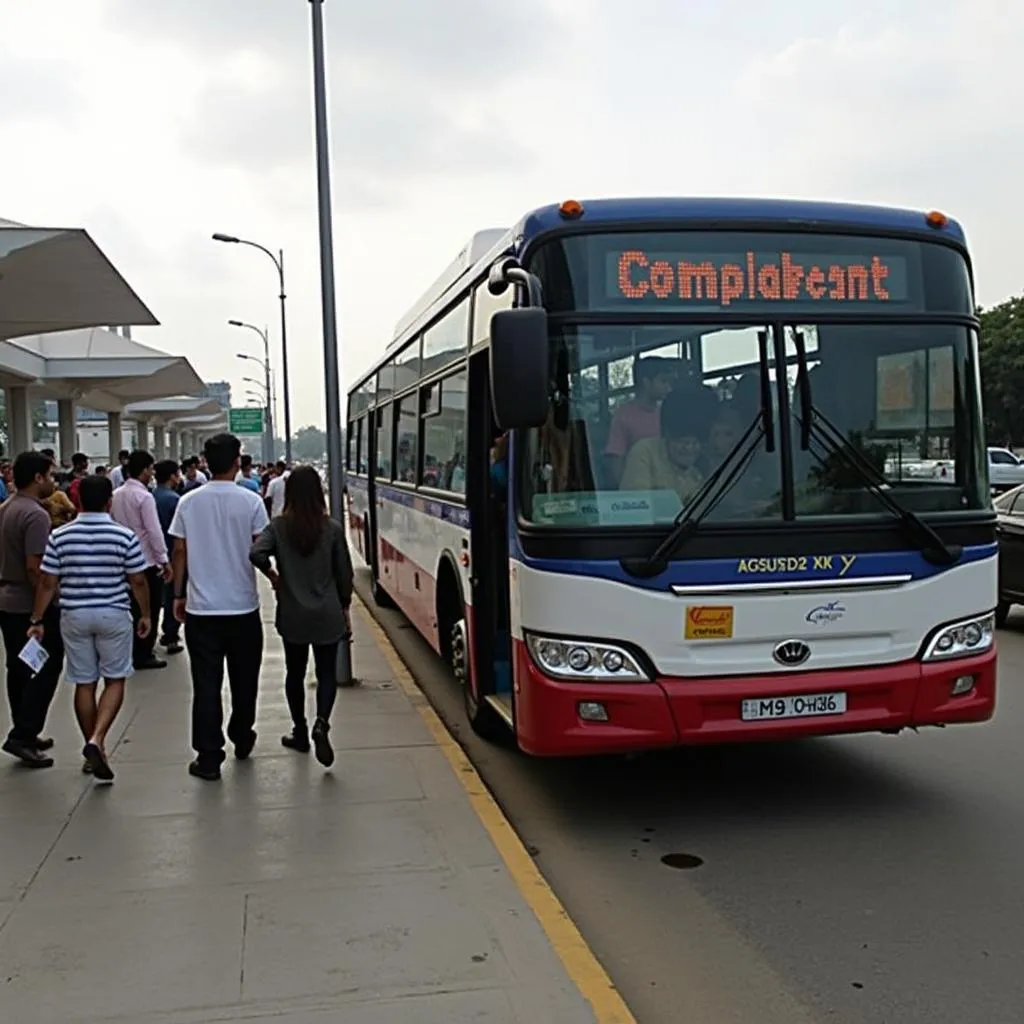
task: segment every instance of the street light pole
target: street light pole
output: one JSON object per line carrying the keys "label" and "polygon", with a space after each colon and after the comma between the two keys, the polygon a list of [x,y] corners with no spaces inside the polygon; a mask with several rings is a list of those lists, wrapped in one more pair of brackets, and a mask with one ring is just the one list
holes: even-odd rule
{"label": "street light pole", "polygon": [[264,452],[263,461],[268,462],[273,461],[275,456],[272,404],[271,376],[268,331],[260,329],[254,325],[237,320],[229,320],[229,325],[252,330],[260,336],[263,342],[264,350],[264,359],[260,360],[249,355],[238,353],[239,358],[251,360],[263,366],[265,378],[266,399],[263,448]]}
{"label": "street light pole", "polygon": [[340,370],[337,334],[330,176],[330,159],[327,112],[326,69],[323,18],[323,0],[310,0],[311,9],[319,221],[323,336],[329,497],[331,514],[339,523],[343,521],[343,475],[341,433]]}
{"label": "street light pole", "polygon": [[291,464],[292,458],[292,434],[289,391],[288,353],[287,334],[286,301],[283,249],[279,249],[277,263],[279,281],[280,325],[282,353],[281,365],[282,373],[282,382],[284,390],[284,424],[285,458],[287,463]]}
{"label": "street light pole", "polygon": [[245,245],[259,250],[269,257],[274,264],[278,274],[282,351],[281,356],[282,374],[285,445],[286,461],[291,462],[291,416],[289,390],[287,332],[285,279],[283,249],[279,249],[277,255],[263,244],[219,232],[212,235],[213,240],[220,242]]}

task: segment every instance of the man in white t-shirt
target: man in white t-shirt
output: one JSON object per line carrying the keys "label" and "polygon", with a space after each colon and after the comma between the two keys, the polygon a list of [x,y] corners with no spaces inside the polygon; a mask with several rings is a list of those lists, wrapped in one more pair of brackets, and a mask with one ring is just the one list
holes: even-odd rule
{"label": "man in white t-shirt", "polygon": [[126,477],[126,468],[130,453],[127,449],[122,449],[118,455],[118,464],[111,469],[110,476],[113,488],[116,490],[125,484]]}
{"label": "man in white t-shirt", "polygon": [[290,474],[290,470],[282,460],[276,463],[276,473],[267,486],[266,499],[271,518],[275,518],[284,512],[286,481]]}
{"label": "man in white t-shirt", "polygon": [[[235,484],[242,449],[237,437],[225,433],[207,440],[204,450],[211,474],[210,482],[185,494],[179,501],[168,532],[174,539],[175,617],[184,624],[193,685],[192,744],[197,756],[188,769],[193,776],[212,782],[220,778],[224,752],[222,688],[226,662],[231,694],[231,714],[226,733],[239,760],[249,758],[257,738],[254,729],[263,644],[259,594],[249,554],[254,539],[269,522],[259,495]],[[181,591],[187,573],[187,591]]]}

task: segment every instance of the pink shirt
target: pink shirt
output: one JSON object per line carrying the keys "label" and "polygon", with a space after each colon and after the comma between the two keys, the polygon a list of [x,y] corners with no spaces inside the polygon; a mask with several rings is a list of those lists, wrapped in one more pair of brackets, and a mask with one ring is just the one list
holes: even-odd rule
{"label": "pink shirt", "polygon": [[130,478],[114,492],[111,508],[112,519],[136,533],[148,567],[167,565],[169,560],[162,528],[160,524],[154,497],[146,486],[137,480]]}
{"label": "pink shirt", "polygon": [[649,438],[656,438],[660,436],[660,406],[648,408],[635,401],[630,401],[619,407],[614,415],[605,449],[605,454],[615,456],[626,456],[636,442]]}

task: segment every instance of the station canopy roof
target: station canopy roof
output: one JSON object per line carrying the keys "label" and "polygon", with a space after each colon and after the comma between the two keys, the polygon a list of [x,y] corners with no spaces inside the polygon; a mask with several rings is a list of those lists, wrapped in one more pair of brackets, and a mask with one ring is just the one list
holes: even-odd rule
{"label": "station canopy roof", "polygon": [[0,340],[106,325],[155,326],[158,321],[84,229],[76,228],[42,228],[0,219]]}
{"label": "station canopy roof", "polygon": [[132,403],[178,396],[197,395],[205,389],[204,383],[188,360],[141,344],[114,331],[101,328],[91,328],[55,333],[47,333],[0,341],[0,386],[18,384],[31,387],[43,398],[72,398],[83,407],[104,411],[121,411]]}
{"label": "station canopy roof", "polygon": [[134,402],[124,407],[124,415],[129,418],[145,420],[149,422],[171,426],[183,425],[187,427],[194,425],[192,421],[197,419],[224,418],[224,411],[219,401],[209,398],[182,396],[176,396],[157,400]]}

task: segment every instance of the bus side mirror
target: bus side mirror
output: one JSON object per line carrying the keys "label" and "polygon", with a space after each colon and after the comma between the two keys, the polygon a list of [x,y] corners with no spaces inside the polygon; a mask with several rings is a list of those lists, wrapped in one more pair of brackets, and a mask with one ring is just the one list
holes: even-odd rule
{"label": "bus side mirror", "polygon": [[550,407],[550,365],[547,314],[543,308],[534,306],[497,311],[492,317],[490,335],[490,378],[495,420],[502,431],[541,426],[547,421]]}

